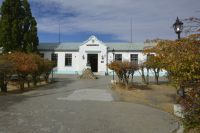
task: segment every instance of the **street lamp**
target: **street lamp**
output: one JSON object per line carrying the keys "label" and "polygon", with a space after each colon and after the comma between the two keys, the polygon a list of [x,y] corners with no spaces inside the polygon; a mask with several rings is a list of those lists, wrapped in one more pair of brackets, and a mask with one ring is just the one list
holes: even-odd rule
{"label": "street lamp", "polygon": [[176,21],[173,25],[173,26],[175,32],[178,36],[178,41],[180,39],[180,35],[183,29],[183,22],[179,20],[178,16],[176,20]]}
{"label": "street lamp", "polygon": [[[112,51],[113,57],[113,62],[115,59],[115,51],[114,47]],[[114,80],[114,69],[113,71],[113,82]]]}
{"label": "street lamp", "polygon": [[[175,32],[178,36],[178,40],[180,40],[180,35],[183,29],[183,22],[179,20],[178,16],[176,20],[176,21],[173,25],[174,30]],[[185,95],[185,89],[183,85],[180,85],[179,88],[178,92],[177,92],[180,97],[184,97]]]}

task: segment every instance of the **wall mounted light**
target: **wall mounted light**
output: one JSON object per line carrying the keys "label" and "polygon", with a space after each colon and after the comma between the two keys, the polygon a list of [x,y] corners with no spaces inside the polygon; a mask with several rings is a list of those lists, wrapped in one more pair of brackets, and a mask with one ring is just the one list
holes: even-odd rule
{"label": "wall mounted light", "polygon": [[[112,51],[113,57],[113,61],[115,61],[115,51],[114,47]],[[114,73],[114,69],[113,72],[113,82],[115,80]]]}
{"label": "wall mounted light", "polygon": [[84,54],[82,57],[83,61],[85,58]]}
{"label": "wall mounted light", "polygon": [[104,60],[104,56],[103,55],[101,56],[102,60]]}
{"label": "wall mounted light", "polygon": [[95,40],[93,38],[92,43],[95,43]]}

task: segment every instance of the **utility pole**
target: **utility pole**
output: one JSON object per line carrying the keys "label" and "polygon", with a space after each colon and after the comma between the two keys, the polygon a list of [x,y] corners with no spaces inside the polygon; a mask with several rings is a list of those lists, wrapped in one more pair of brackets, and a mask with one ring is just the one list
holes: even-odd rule
{"label": "utility pole", "polygon": [[59,45],[61,42],[61,40],[60,35],[61,37],[60,32],[60,22],[59,24]]}
{"label": "utility pole", "polygon": [[132,16],[131,19],[131,43],[133,43],[133,25]]}

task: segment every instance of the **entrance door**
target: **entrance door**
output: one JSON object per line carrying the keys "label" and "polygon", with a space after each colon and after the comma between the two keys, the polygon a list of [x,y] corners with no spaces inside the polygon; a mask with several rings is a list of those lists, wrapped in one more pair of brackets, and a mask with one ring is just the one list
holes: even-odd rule
{"label": "entrance door", "polygon": [[87,58],[88,64],[89,66],[90,64],[92,72],[98,72],[98,54],[88,54],[88,60]]}

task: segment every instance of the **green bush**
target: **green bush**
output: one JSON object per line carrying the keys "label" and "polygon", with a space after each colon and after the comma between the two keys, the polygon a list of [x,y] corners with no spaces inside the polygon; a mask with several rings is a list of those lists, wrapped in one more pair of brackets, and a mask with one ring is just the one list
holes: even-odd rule
{"label": "green bush", "polygon": [[7,92],[7,85],[9,81],[13,71],[14,71],[14,65],[11,61],[7,60],[6,56],[2,56],[1,54],[0,59],[0,90],[3,92]]}

